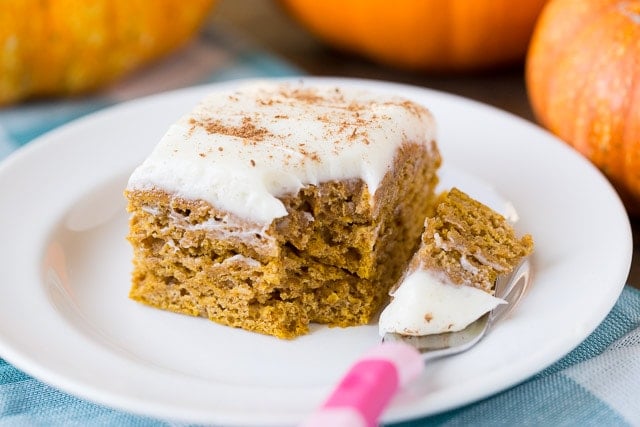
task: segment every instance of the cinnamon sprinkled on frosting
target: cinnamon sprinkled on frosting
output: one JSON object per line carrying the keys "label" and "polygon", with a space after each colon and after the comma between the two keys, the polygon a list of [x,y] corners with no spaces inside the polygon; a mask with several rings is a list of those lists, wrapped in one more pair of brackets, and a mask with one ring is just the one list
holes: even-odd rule
{"label": "cinnamon sprinkled on frosting", "polygon": [[172,126],[149,157],[134,173],[129,182],[129,188],[158,187],[188,198],[207,200],[213,205],[254,221],[267,223],[287,213],[277,196],[296,192],[305,185],[314,185],[331,180],[361,178],[373,194],[393,163],[396,150],[406,143],[424,144],[430,147],[435,137],[432,115],[425,108],[406,99],[352,88],[329,86],[311,86],[303,84],[256,83],[229,90],[213,93]]}
{"label": "cinnamon sprinkled on frosting", "polygon": [[189,123],[194,127],[202,127],[210,134],[218,134],[232,136],[259,141],[263,140],[269,133],[268,129],[256,127],[253,123],[251,117],[246,117],[242,118],[242,123],[238,126],[224,125],[221,121],[210,118],[197,119],[193,117],[189,119]]}

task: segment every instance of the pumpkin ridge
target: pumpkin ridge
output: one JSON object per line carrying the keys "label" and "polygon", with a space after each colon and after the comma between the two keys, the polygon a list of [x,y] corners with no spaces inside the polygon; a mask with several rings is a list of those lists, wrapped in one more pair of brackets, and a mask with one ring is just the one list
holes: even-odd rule
{"label": "pumpkin ridge", "polygon": [[537,23],[527,56],[525,80],[532,109],[537,121],[591,161],[609,179],[620,195],[630,214],[640,216],[640,75],[640,1],[602,0],[550,0]]}
{"label": "pumpkin ridge", "polygon": [[79,2],[75,0],[22,0],[0,2],[0,106],[36,96],[72,95],[89,91],[108,84],[122,77],[131,71],[169,54],[188,42],[204,22],[216,0],[191,0],[187,6],[177,0],[159,0],[151,3],[146,0],[96,0],[89,2]]}
{"label": "pumpkin ridge", "polygon": [[[379,0],[342,2],[335,0],[280,0],[285,10],[314,35],[335,48],[354,52],[373,61],[404,69],[435,71],[469,71],[501,66],[524,59],[529,41],[536,19],[547,0],[527,0],[523,2],[514,2],[510,0],[494,0],[488,3],[468,0],[409,0],[398,2]],[[358,24],[364,20],[369,23],[365,27]]]}

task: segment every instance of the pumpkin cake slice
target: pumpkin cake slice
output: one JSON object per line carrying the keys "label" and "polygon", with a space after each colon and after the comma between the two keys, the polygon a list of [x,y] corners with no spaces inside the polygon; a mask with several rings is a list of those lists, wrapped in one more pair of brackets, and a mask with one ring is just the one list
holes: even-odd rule
{"label": "pumpkin cake slice", "polygon": [[518,239],[511,224],[501,215],[454,187],[439,197],[435,215],[426,219],[420,247],[412,259],[402,279],[391,292],[393,299],[381,314],[379,324],[380,334],[393,333],[416,336],[459,331],[504,301],[493,296],[495,282],[499,275],[508,274],[516,268],[522,259],[533,251],[533,238],[528,234]]}
{"label": "pumpkin cake slice", "polygon": [[337,327],[367,324],[386,301],[389,288],[397,281],[419,243],[423,219],[432,209],[440,157],[435,140],[434,120],[428,110],[406,99],[344,87],[260,82],[210,94],[190,112],[173,124],[147,159],[132,173],[125,193],[130,214],[129,240],[134,250],[131,298],[154,307],[207,318],[219,323],[288,339],[307,333],[311,321]]}

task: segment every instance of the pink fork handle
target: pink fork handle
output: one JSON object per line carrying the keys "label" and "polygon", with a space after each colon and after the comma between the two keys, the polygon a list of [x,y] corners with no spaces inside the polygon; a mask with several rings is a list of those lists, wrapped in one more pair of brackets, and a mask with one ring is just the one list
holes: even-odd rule
{"label": "pink fork handle", "polygon": [[302,426],[307,427],[333,426],[338,427],[346,426],[353,427],[371,427],[376,426],[381,415],[398,390],[420,374],[423,369],[423,361],[418,351],[411,346],[398,342],[380,344],[365,355],[354,364],[342,379],[326,401]]}

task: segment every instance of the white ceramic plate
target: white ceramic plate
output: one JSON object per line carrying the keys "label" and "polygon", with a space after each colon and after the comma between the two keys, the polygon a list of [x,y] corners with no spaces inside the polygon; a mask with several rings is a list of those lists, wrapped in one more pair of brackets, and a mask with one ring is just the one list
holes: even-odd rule
{"label": "white ceramic plate", "polygon": [[[122,193],[128,174],[150,151],[170,123],[193,106],[205,93],[238,83],[233,82],[158,95],[114,107],[50,132],[6,160],[0,167],[0,266],[0,356],[33,376],[80,397],[136,413],[188,421],[238,425],[279,425],[296,423],[320,403],[348,365],[378,341],[376,326],[341,329],[316,328],[310,335],[289,342],[220,326],[209,321],[147,308],[128,299],[131,250],[124,238],[128,225]],[[431,414],[481,399],[517,383],[548,366],[580,343],[603,319],[617,299],[627,275],[631,257],[630,223],[618,198],[603,176],[566,146],[536,126],[495,109],[461,98],[420,88],[376,82],[335,79],[335,83],[356,85],[404,95],[428,106],[436,115],[448,182],[457,183],[481,199],[507,200],[519,213],[518,231],[531,233],[536,241],[533,287],[520,307],[471,352],[429,364],[422,378],[396,397],[384,420],[395,421]]]}

